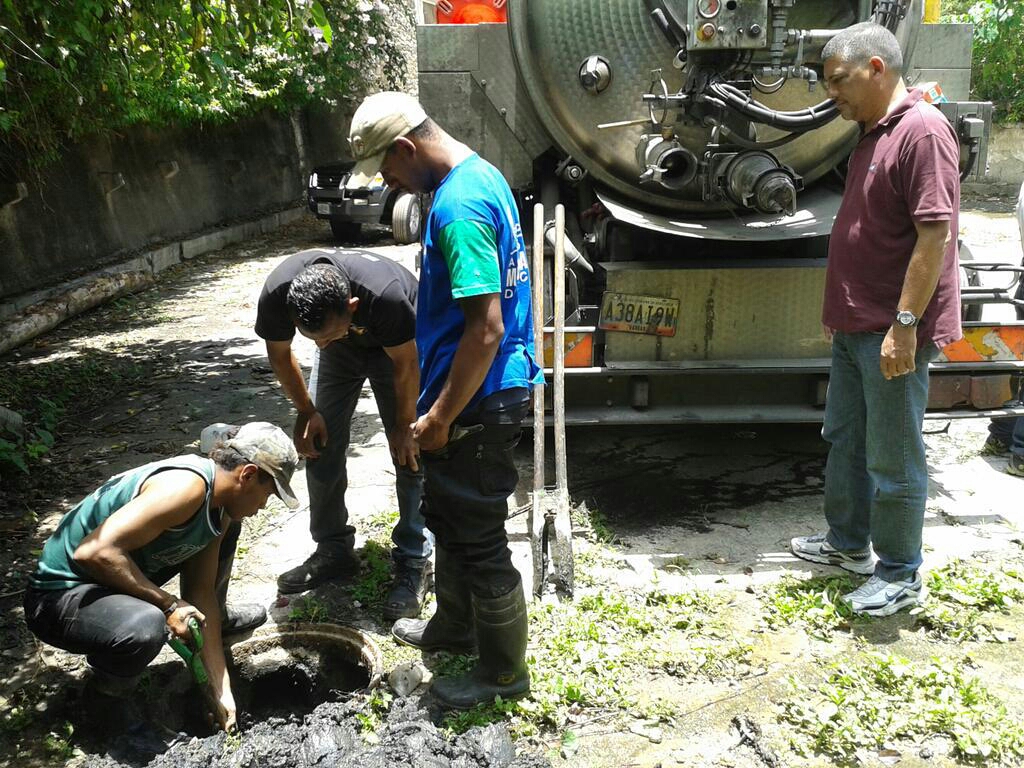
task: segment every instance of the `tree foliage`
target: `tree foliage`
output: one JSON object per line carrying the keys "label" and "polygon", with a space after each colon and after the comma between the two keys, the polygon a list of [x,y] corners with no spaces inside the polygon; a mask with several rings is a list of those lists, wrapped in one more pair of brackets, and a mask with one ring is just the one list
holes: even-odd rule
{"label": "tree foliage", "polygon": [[38,165],[55,158],[65,143],[137,124],[162,125],[231,121],[266,108],[285,110],[312,103],[330,104],[363,86],[368,73],[381,72],[392,85],[402,81],[403,56],[388,35],[387,17],[392,11],[383,0],[79,0],[0,0],[0,138],[3,165]]}
{"label": "tree foliage", "polygon": [[979,100],[992,101],[996,107],[996,119],[1005,122],[1024,122],[1024,79],[1020,76],[1024,68],[1024,5],[1020,0],[955,0],[944,5],[944,20],[974,24],[972,75],[972,95]]}

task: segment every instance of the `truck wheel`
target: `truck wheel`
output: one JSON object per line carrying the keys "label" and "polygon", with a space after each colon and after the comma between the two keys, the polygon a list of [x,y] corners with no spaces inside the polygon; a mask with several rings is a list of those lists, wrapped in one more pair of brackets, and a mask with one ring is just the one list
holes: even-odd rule
{"label": "truck wheel", "polygon": [[339,242],[353,241],[358,239],[361,231],[361,225],[359,222],[331,219],[330,226],[335,240]]}
{"label": "truck wheel", "polygon": [[395,201],[392,211],[392,228],[394,239],[401,244],[418,243],[420,236],[421,215],[418,196],[413,194],[403,193]]}

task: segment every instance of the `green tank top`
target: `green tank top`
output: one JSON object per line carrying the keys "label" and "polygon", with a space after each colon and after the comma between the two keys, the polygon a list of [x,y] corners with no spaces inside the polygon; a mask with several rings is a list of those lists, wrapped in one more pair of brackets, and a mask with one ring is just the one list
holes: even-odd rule
{"label": "green tank top", "polygon": [[94,580],[76,567],[73,555],[80,543],[112,514],[136,497],[147,479],[160,472],[171,469],[187,469],[203,477],[206,485],[205,497],[196,514],[181,527],[168,529],[147,544],[129,553],[142,572],[151,579],[159,572],[183,562],[199,552],[220,535],[219,519],[211,519],[210,504],[216,466],[211,459],[195,455],[184,455],[151,463],[112,477],[65,515],[56,530],[45,544],[30,582],[33,587],[44,590],[69,589]]}

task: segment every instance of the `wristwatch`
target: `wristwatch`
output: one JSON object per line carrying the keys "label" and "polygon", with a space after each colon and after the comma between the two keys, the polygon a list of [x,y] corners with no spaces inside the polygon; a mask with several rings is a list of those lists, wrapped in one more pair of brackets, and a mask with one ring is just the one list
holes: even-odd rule
{"label": "wristwatch", "polygon": [[914,313],[908,310],[899,310],[896,314],[895,323],[901,327],[908,328],[918,325],[919,319]]}

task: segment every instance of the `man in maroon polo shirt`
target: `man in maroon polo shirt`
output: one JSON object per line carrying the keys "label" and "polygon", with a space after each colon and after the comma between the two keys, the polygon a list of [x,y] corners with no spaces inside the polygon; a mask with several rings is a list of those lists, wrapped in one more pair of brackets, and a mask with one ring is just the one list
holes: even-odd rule
{"label": "man in maroon polo shirt", "polygon": [[870,21],[850,27],[834,37],[823,49],[824,81],[843,118],[861,124],[860,140],[850,156],[845,190],[830,239],[822,321],[832,340],[832,362],[822,435],[831,444],[826,467],[824,508],[828,532],[791,540],[794,555],[872,577],[844,598],[856,613],[885,616],[918,602],[921,594],[922,533],[928,478],[921,428],[928,397],[928,365],[939,348],[961,337],[956,235],[959,205],[959,144],[949,122],[915,90],[908,91],[902,80],[902,52],[893,33]]}

